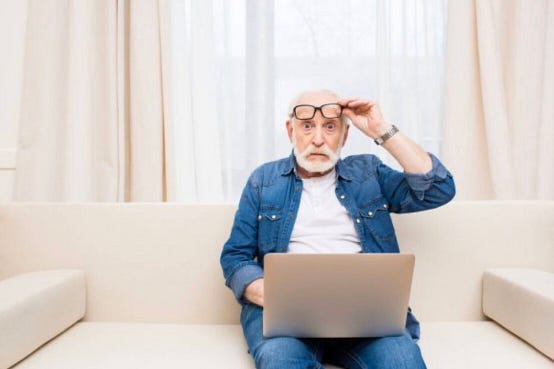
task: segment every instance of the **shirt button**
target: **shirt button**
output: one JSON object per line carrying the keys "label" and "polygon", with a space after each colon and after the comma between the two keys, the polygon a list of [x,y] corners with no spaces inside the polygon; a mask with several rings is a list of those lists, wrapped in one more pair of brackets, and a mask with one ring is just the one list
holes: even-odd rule
{"label": "shirt button", "polygon": [[340,198],[341,199],[345,199],[345,195],[341,195]]}
{"label": "shirt button", "polygon": [[386,209],[388,209],[388,205],[386,204],[385,204],[382,206]]}
{"label": "shirt button", "polygon": [[295,191],[297,192],[300,191],[300,187],[296,186],[298,187],[295,187]]}
{"label": "shirt button", "polygon": [[356,220],[356,224],[357,222],[358,224],[362,222],[361,221],[358,217]]}
{"label": "shirt button", "polygon": [[259,215],[258,218],[259,221],[261,221],[263,217],[261,216],[263,215]]}
{"label": "shirt button", "polygon": [[288,217],[289,219],[293,219],[294,217],[291,213]]}
{"label": "shirt button", "polygon": [[276,219],[276,215],[272,215],[271,217],[272,219]]}
{"label": "shirt button", "polygon": [[371,211],[369,211],[368,214],[371,218],[373,216],[373,212]]}

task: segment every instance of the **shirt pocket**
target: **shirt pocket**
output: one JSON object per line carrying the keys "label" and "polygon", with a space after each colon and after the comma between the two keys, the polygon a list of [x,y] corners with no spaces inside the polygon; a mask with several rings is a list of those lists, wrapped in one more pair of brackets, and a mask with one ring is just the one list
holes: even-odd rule
{"label": "shirt pocket", "polygon": [[282,210],[276,209],[263,209],[259,211],[258,218],[259,228],[258,239],[259,247],[263,249],[267,249],[276,243],[279,229],[281,224],[282,214]]}
{"label": "shirt pocket", "polygon": [[375,239],[382,241],[387,241],[395,239],[394,227],[393,226],[389,211],[389,203],[381,196],[378,197],[371,200],[371,201],[360,207],[359,212],[365,228]]}

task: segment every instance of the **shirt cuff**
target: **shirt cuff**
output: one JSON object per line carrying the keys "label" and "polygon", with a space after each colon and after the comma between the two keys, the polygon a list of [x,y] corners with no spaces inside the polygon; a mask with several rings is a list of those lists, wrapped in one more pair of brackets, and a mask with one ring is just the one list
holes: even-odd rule
{"label": "shirt cuff", "polygon": [[246,301],[242,299],[244,291],[249,284],[256,280],[264,277],[264,273],[262,268],[255,262],[250,263],[238,268],[233,274],[228,281],[228,285],[232,290],[235,297],[241,303]]}
{"label": "shirt cuff", "polygon": [[438,181],[442,181],[447,178],[448,172],[447,170],[435,155],[428,153],[431,159],[432,163],[432,168],[429,172],[422,174],[416,174],[412,173],[404,172],[404,175],[410,187],[413,190],[417,192],[423,192],[429,189],[434,182]]}

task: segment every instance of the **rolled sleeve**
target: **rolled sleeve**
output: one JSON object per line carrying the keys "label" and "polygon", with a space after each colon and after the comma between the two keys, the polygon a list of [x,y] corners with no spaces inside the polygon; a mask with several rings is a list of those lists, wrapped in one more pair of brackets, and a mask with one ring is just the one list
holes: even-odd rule
{"label": "rolled sleeve", "polygon": [[264,277],[264,272],[260,265],[256,262],[252,261],[253,262],[248,262],[238,266],[235,271],[230,277],[227,281],[227,285],[231,288],[236,299],[240,302],[245,301],[241,299],[243,298],[244,291],[249,284],[256,280]]}
{"label": "rolled sleeve", "polygon": [[412,173],[404,172],[404,175],[409,186],[413,190],[417,193],[422,193],[430,188],[434,182],[444,180],[445,180],[448,174],[447,170],[437,157],[430,153],[429,153],[432,163],[432,168],[429,172],[422,174],[416,174]]}

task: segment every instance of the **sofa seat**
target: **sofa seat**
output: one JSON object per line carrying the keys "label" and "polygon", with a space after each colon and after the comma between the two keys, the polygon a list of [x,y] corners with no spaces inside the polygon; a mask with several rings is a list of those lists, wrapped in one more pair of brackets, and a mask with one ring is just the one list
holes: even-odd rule
{"label": "sofa seat", "polygon": [[[243,338],[240,325],[192,325],[92,322],[82,322],[76,324],[13,367],[13,369],[40,369],[51,367],[58,369],[93,368],[114,369],[133,368],[150,369],[215,368],[254,368]],[[476,369],[483,368],[523,369],[527,368],[540,369],[553,369],[554,364],[551,360],[521,340],[493,322],[483,321],[479,322],[454,322],[422,323],[423,338],[419,342],[429,369]]]}
{"label": "sofa seat", "polygon": [[121,369],[125,368],[158,369],[209,368],[253,368],[239,325],[194,325],[102,322],[82,322],[76,324],[12,368],[15,369],[41,369],[45,368],[68,369],[99,369]]}
{"label": "sofa seat", "polygon": [[422,338],[419,343],[429,369],[475,369],[479,368],[528,369],[554,369],[554,361],[553,361],[516,336],[493,321],[464,321],[460,322],[443,322],[421,323]]}

